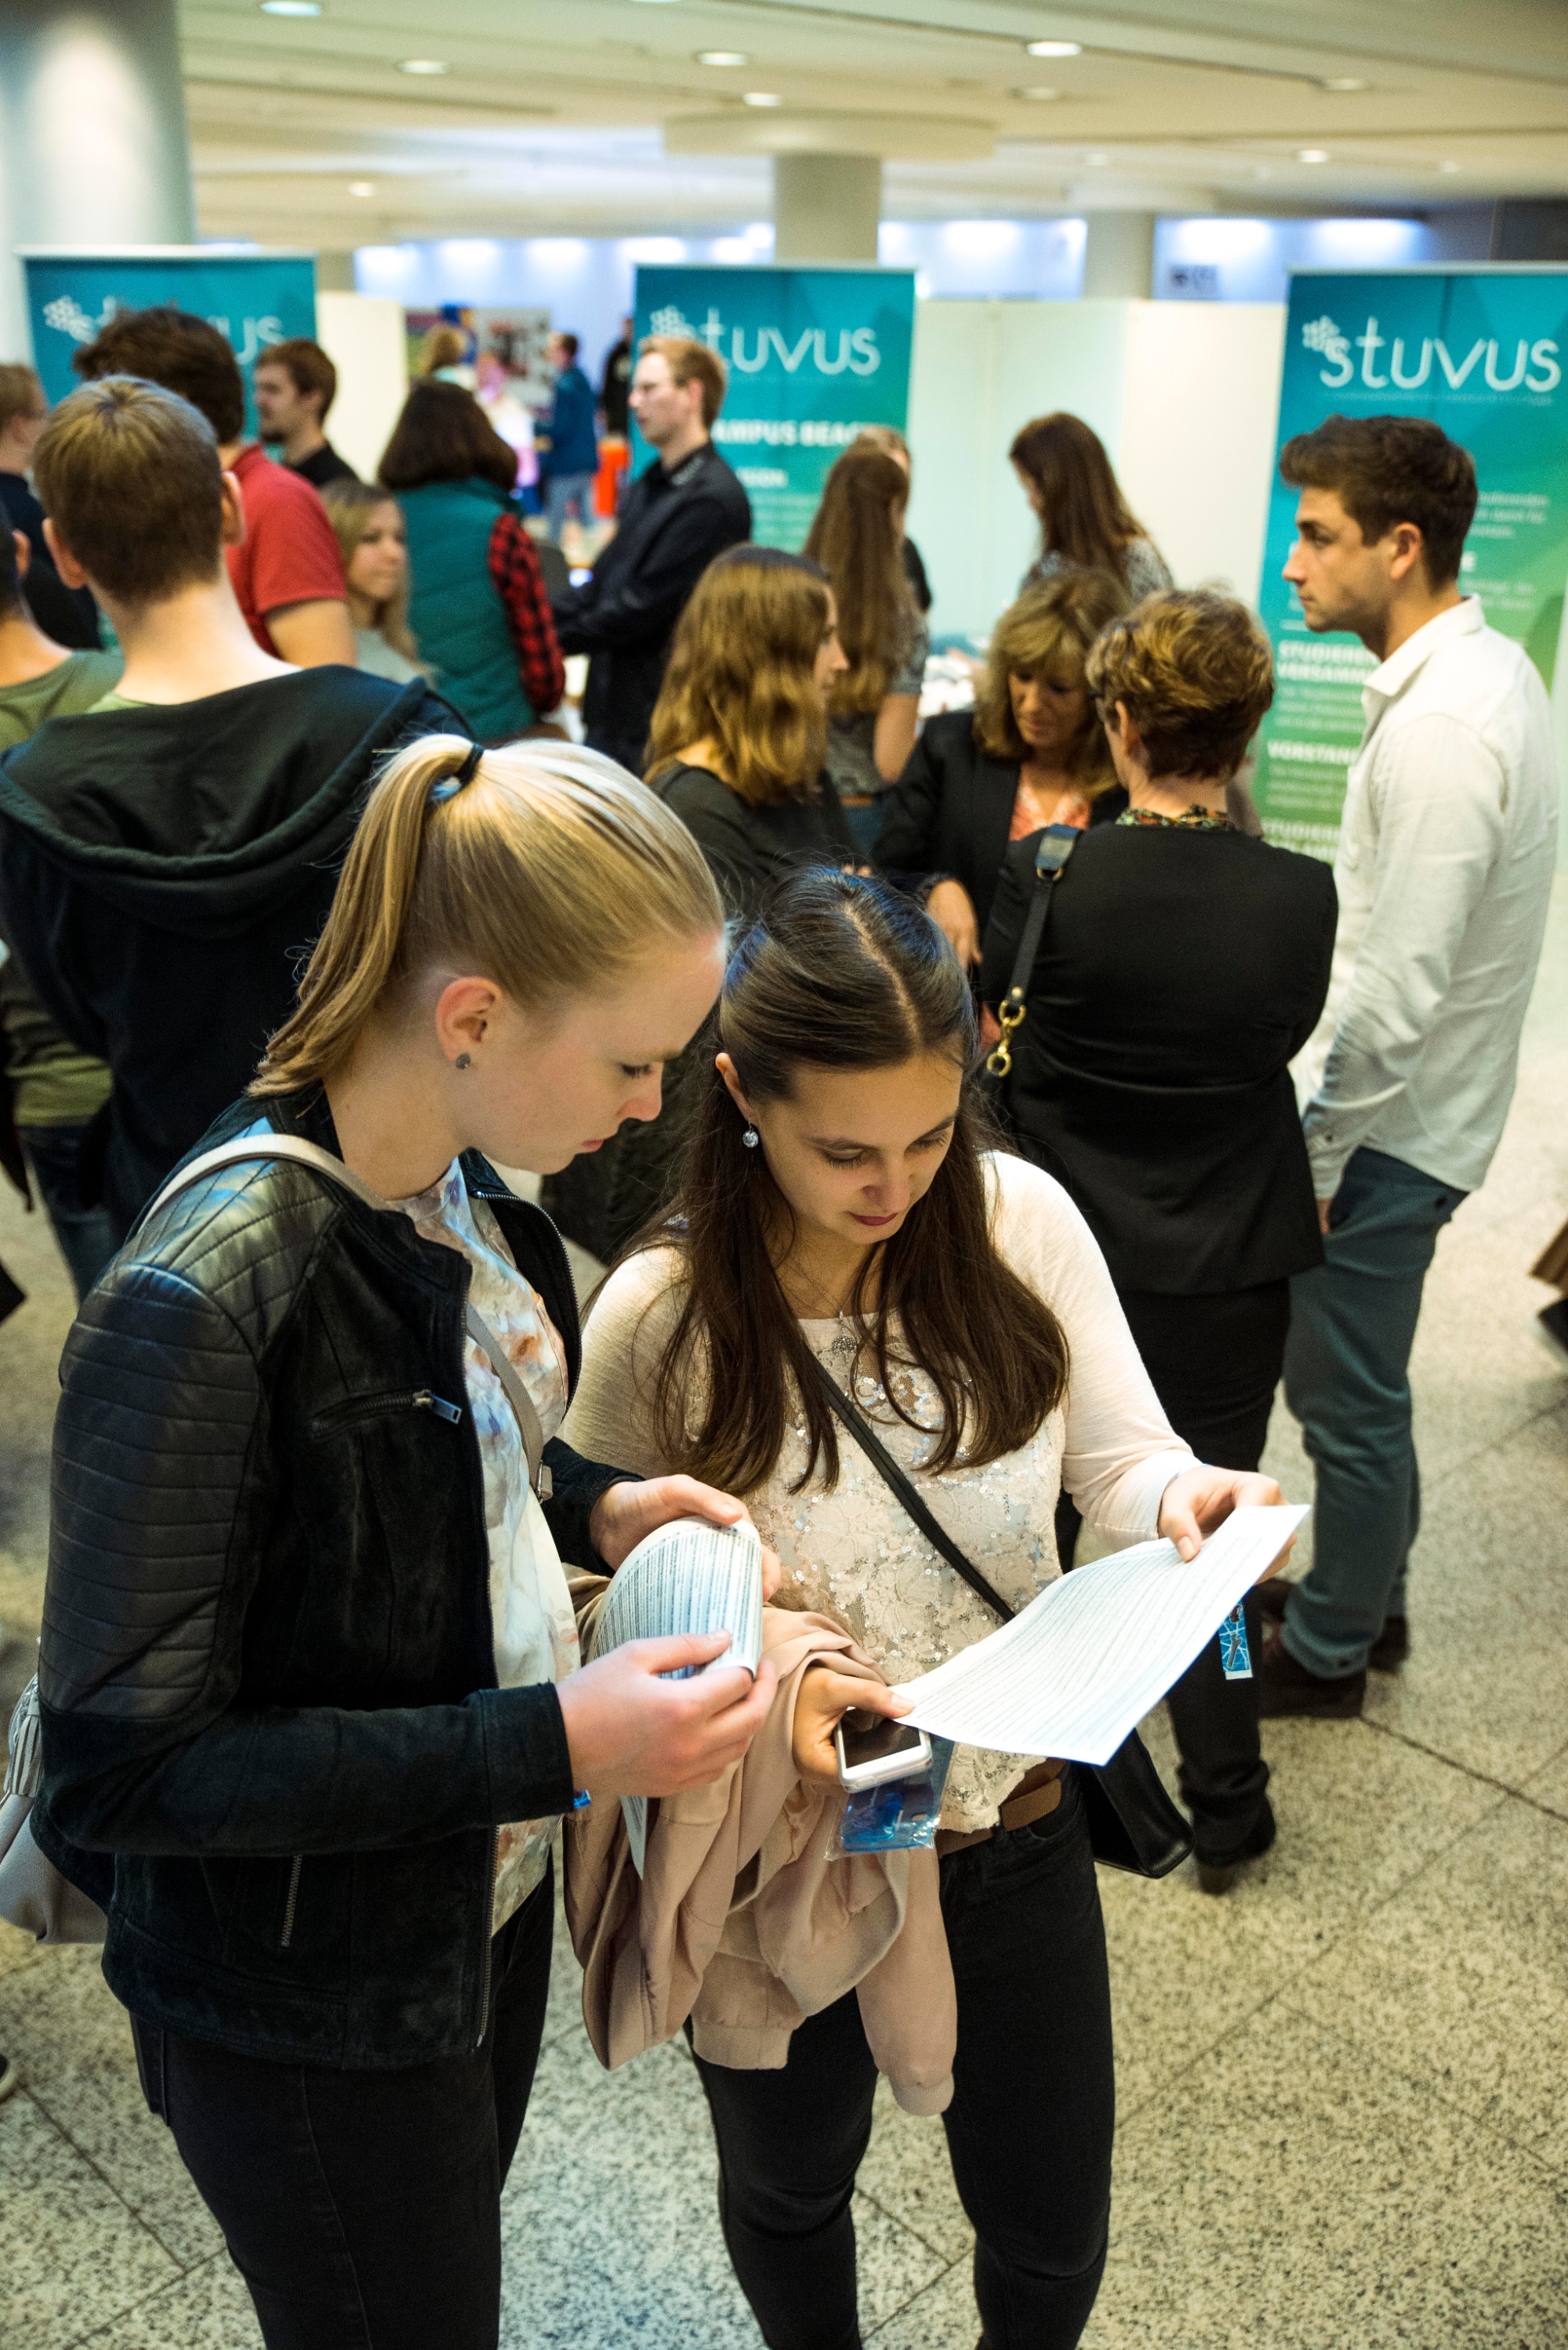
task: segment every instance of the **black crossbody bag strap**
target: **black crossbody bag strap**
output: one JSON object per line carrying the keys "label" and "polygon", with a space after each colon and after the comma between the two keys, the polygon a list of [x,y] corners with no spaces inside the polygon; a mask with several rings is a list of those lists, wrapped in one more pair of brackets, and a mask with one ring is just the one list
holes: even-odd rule
{"label": "black crossbody bag strap", "polygon": [[1027,990],[1043,940],[1056,884],[1082,835],[1076,827],[1057,825],[1044,828],[1034,863],[1036,883],[1015,958],[1008,991],[997,1011],[1002,1036],[986,1061],[986,1072],[994,1078],[1005,1078],[1012,1070],[1011,1041],[1025,1016]]}
{"label": "black crossbody bag strap", "polygon": [[[1177,1867],[1193,1850],[1191,1829],[1170,1798],[1136,1729],[1104,1766],[1076,1764],[1092,1850],[1096,1860],[1137,1875],[1158,1878]],[[940,1525],[860,1410],[818,1359],[816,1367],[826,1401],[928,1541],[1001,1619],[1011,1622],[1017,1615]]]}

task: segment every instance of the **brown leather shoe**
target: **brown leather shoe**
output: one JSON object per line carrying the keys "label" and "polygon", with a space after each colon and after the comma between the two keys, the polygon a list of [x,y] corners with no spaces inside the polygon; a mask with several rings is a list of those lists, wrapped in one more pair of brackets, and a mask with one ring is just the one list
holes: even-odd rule
{"label": "brown leather shoe", "polygon": [[1291,1717],[1328,1720],[1349,1720],[1361,1715],[1366,1686],[1366,1669],[1334,1679],[1317,1676],[1300,1664],[1282,1645],[1264,1656],[1257,1669],[1260,1716],[1268,1720]]}
{"label": "brown leather shoe", "polygon": [[1368,1653],[1368,1664],[1371,1669],[1386,1673],[1397,1672],[1411,1652],[1407,1617],[1402,1614],[1386,1617],[1379,1637]]}

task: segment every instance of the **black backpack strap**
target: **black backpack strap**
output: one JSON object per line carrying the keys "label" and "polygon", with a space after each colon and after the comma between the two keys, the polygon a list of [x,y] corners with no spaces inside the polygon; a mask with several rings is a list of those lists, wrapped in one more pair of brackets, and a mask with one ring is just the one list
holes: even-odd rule
{"label": "black backpack strap", "polygon": [[1081,837],[1078,828],[1054,824],[1042,831],[1034,862],[1036,882],[1015,960],[1009,989],[997,1012],[1002,1036],[986,1061],[987,1073],[999,1080],[1011,1074],[1011,1037],[1025,1018],[1027,990],[1044,932],[1055,885]]}
{"label": "black backpack strap", "polygon": [[938,1552],[990,1607],[1004,1621],[1012,1621],[1017,1611],[1008,1604],[967,1557],[929,1510],[913,1483],[890,1455],[868,1422],[819,1360],[816,1367],[830,1408],[852,1435],[917,1526]]}

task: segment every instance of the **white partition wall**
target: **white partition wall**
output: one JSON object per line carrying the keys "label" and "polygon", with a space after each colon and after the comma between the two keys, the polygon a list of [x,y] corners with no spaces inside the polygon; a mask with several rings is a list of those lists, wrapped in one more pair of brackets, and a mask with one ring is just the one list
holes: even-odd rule
{"label": "white partition wall", "polygon": [[914,481],[909,525],[923,553],[934,591],[933,628],[983,635],[1013,596],[1037,542],[1036,527],[1006,458],[1012,435],[1032,417],[1062,408],[1082,416],[1104,439],[1132,505],[1155,535],[1181,585],[1222,578],[1251,601],[1256,595],[1272,463],[1284,317],[1282,307],[1090,299],[1073,303],[929,300],[918,304],[909,418]]}
{"label": "white partition wall", "polygon": [[338,370],[338,390],[326,428],[332,443],[365,480],[372,480],[406,396],[408,380],[407,344],[403,306],[391,298],[324,290],[317,295],[317,338]]}

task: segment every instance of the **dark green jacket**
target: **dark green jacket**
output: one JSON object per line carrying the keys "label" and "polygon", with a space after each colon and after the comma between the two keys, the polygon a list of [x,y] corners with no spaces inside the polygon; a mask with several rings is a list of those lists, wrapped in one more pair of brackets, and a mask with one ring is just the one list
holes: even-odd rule
{"label": "dark green jacket", "polygon": [[423,660],[435,665],[437,690],[458,709],[477,739],[493,743],[511,738],[533,723],[535,713],[520,681],[518,656],[505,608],[489,571],[489,541],[506,502],[498,489],[480,478],[460,483],[433,483],[397,494],[406,524],[411,579],[410,621]]}

